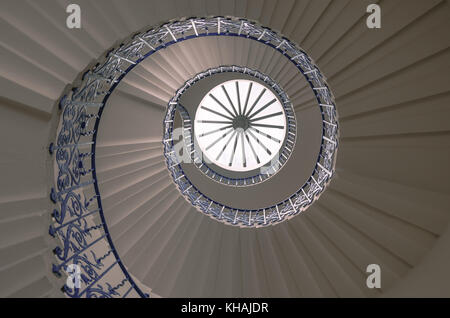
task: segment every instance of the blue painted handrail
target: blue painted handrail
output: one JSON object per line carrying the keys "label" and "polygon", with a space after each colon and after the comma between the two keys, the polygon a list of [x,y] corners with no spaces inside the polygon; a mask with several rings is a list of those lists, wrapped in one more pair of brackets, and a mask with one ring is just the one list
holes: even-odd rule
{"label": "blue painted handrail", "polygon": [[[109,52],[96,65],[81,76],[80,84],[73,87],[59,102],[60,118],[55,141],[49,145],[49,151],[54,157],[55,178],[50,198],[55,205],[52,215],[53,220],[48,233],[57,239],[58,245],[54,250],[56,257],[52,269],[56,275],[66,275],[67,266],[71,264],[80,266],[80,286],[72,288],[66,283],[62,290],[70,297],[148,297],[134,281],[121,259],[113,243],[105,218],[97,179],[95,158],[97,134],[100,120],[109,97],[119,83],[135,66],[154,53],[178,42],[205,36],[238,36],[261,42],[280,52],[292,61],[310,83],[321,109],[323,120],[334,125],[324,125],[321,151],[314,173],[300,190],[280,204],[256,211],[236,209],[222,205],[204,196],[186,178],[179,178],[177,184],[182,194],[203,212],[230,223],[245,226],[262,226],[275,223],[299,213],[312,203],[324,189],[334,172],[338,135],[337,115],[333,97],[321,73],[306,54],[290,41],[274,32],[255,23],[242,19],[213,17],[173,21],[137,34]],[[179,94],[169,103],[164,125],[165,154],[169,151],[172,128],[168,122],[173,117]],[[179,177],[183,173],[176,159],[167,155],[167,163],[173,177]]]}

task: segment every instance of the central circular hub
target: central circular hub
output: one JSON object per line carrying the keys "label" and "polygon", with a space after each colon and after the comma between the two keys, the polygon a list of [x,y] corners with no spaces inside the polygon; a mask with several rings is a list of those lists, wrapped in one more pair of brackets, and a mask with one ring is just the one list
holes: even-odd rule
{"label": "central circular hub", "polygon": [[287,132],[287,118],[284,107],[279,98],[270,86],[266,86],[260,82],[246,79],[234,79],[222,83],[214,87],[206,94],[197,107],[194,124],[194,130],[197,143],[206,162],[212,163],[226,170],[234,173],[235,177],[240,177],[233,172],[247,172],[255,170],[276,161],[279,157]]}
{"label": "central circular hub", "polygon": [[244,115],[237,115],[233,120],[233,128],[236,130],[244,131],[248,129],[250,125],[250,121],[248,117]]}

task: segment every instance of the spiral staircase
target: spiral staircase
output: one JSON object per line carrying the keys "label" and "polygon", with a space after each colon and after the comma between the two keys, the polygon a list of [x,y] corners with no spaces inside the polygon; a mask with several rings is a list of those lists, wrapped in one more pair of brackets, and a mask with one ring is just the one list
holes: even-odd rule
{"label": "spiral staircase", "polygon": [[[1,1],[0,134],[1,145],[0,212],[0,297],[349,297],[450,296],[448,268],[450,264],[450,167],[450,71],[450,2],[443,0],[414,1],[255,0],[78,1],[82,15],[82,29],[69,29],[65,26],[67,1],[7,1]],[[202,196],[194,201],[174,173],[168,154],[165,129],[172,103],[182,87],[203,72],[223,66],[259,71],[280,85],[290,100],[297,120],[296,150],[277,173],[261,184],[222,184],[212,176],[186,165],[180,165]],[[300,73],[282,45],[297,43],[317,66],[333,95],[339,129],[338,150],[325,186],[322,193],[300,210],[289,197],[303,185],[316,165],[324,114],[309,78]],[[72,107],[85,82],[98,80],[98,70],[114,59],[122,73],[108,80],[111,90],[96,89],[92,98],[101,98],[105,103],[85,102],[78,118],[83,118],[77,160],[77,184],[67,184],[60,171],[67,158],[62,155],[70,125],[77,125]],[[263,34],[255,39],[226,29],[226,21],[266,27],[267,34],[279,34],[281,43],[271,46]],[[77,291],[66,286],[65,266],[76,259],[83,267],[83,287]],[[374,30],[366,28],[366,6],[378,2],[382,8],[382,28]],[[380,289],[368,289],[366,283],[368,264],[380,264],[383,282]],[[167,29],[160,47],[154,47],[145,37],[152,28]],[[195,23],[209,20],[216,22],[214,31],[195,27]],[[192,23],[191,36],[175,32],[179,24]],[[122,53],[138,40],[146,53]],[[83,235],[77,236],[66,229],[83,220]],[[214,209],[235,215],[228,220],[213,214]],[[180,126],[187,119],[174,114],[173,121]],[[272,223],[265,207],[277,216]],[[245,212],[264,211],[260,218]]]}

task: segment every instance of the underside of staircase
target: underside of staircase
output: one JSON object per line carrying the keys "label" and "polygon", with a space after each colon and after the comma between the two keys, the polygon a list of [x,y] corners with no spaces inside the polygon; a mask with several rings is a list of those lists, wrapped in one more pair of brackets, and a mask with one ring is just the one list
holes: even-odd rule
{"label": "underside of staircase", "polygon": [[[69,29],[65,26],[67,1],[6,1],[0,2],[0,297],[64,297],[63,287],[66,276],[59,277],[51,271],[56,260],[54,249],[60,242],[49,234],[54,205],[49,198],[55,179],[54,155],[49,154],[49,145],[55,140],[61,114],[58,104],[69,88],[80,83],[82,74],[111,49],[152,26],[183,18],[215,16],[245,18],[275,30],[304,49],[320,69],[333,93],[339,118],[339,147],[333,179],[318,200],[302,213],[276,225],[257,228],[243,228],[222,223],[201,213],[181,194],[167,168],[163,142],[163,122],[170,99],[185,82],[204,70],[223,65],[237,65],[259,70],[281,85],[290,98],[299,124],[305,129],[318,113],[317,101],[305,78],[299,78],[288,59],[268,46],[240,37],[200,37],[176,43],[149,56],[127,74],[108,98],[98,128],[95,149],[96,174],[105,219],[111,239],[125,269],[145,294],[164,297],[357,297],[450,296],[447,270],[450,263],[450,169],[449,165],[450,151],[450,2],[443,0],[362,0],[252,0],[78,1],[82,11],[82,29]],[[366,27],[367,5],[377,2],[382,8],[382,29],[372,30]],[[368,264],[379,264],[382,270],[382,288],[369,290],[366,285]],[[261,196],[260,192],[241,194],[245,189],[231,189],[230,195],[248,208]],[[291,183],[274,182],[262,185],[286,188],[296,185],[294,176]],[[111,285],[120,284],[123,273],[119,270],[111,276]],[[126,296],[139,297],[139,293],[133,290]]]}

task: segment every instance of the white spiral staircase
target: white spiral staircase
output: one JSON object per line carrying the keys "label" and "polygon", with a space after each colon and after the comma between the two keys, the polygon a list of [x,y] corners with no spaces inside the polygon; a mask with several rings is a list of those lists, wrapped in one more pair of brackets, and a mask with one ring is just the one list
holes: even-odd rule
{"label": "white spiral staircase", "polygon": [[[72,30],[65,27],[67,1],[20,1],[0,2],[0,159],[0,297],[63,297],[62,287],[66,279],[52,274],[57,242],[48,232],[53,204],[49,199],[55,172],[48,146],[54,141],[59,118],[58,103],[66,88],[74,83],[93,61],[138,31],[174,19],[195,16],[224,16],[243,17],[278,31],[301,46],[315,61],[333,91],[339,116],[340,141],[335,176],[320,198],[304,213],[277,225],[259,228],[242,228],[225,225],[200,213],[181,195],[168,172],[163,152],[163,121],[168,102],[185,81],[207,69],[221,65],[240,65],[259,70],[280,83],[292,101],[297,117],[301,118],[316,110],[317,102],[305,81],[297,80],[293,70],[280,54],[257,42],[235,37],[203,37],[177,43],[150,56],[128,73],[109,98],[98,129],[96,149],[96,170],[105,218],[112,240],[124,266],[143,292],[162,297],[333,297],[450,296],[446,270],[450,264],[450,210],[450,86],[450,36],[450,2],[443,0],[413,1],[244,0],[103,1],[78,0],[82,13],[82,28]],[[378,1],[382,8],[382,29],[370,31],[365,24],[367,4]],[[368,289],[366,285],[366,266],[374,263],[382,267],[382,289]],[[119,271],[110,277],[112,286],[119,284],[123,277]],[[134,289],[126,297],[140,296]]]}

